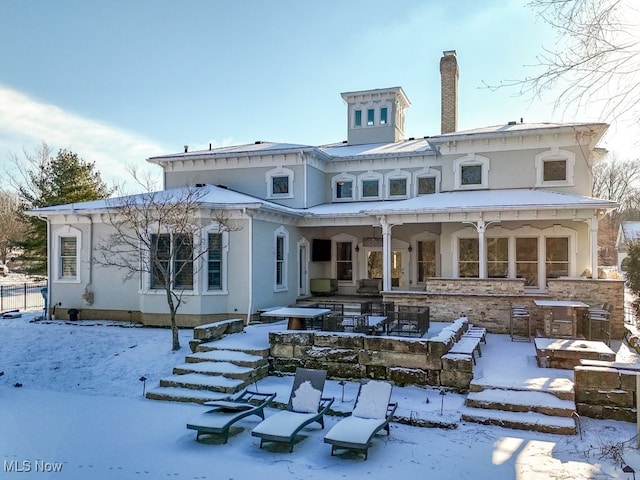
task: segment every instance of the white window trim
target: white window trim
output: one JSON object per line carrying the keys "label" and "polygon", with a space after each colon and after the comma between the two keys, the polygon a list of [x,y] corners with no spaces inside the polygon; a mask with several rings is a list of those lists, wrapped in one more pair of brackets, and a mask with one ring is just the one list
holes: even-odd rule
{"label": "white window trim", "polygon": [[[385,197],[389,199],[405,199],[410,198],[411,194],[411,173],[397,169],[391,172],[389,172],[384,176],[385,182]],[[397,180],[399,179],[404,179],[406,183],[406,194],[402,195],[391,195],[391,180]]]}
{"label": "white window trim", "polygon": [[[536,155],[535,159],[536,179],[536,187],[575,186],[574,174],[575,160],[575,154],[572,152],[554,147],[549,150]],[[544,163],[547,161],[556,161],[559,160],[564,160],[566,163],[566,179],[557,181],[544,181]]]}
{"label": "white window trim", "polygon": [[[228,264],[229,242],[229,232],[225,231],[219,231],[221,226],[214,224],[204,228],[202,232],[201,247],[202,251],[207,250],[206,254],[202,256],[202,269],[203,273],[201,277],[202,279],[203,290],[202,291],[203,295],[228,295]],[[208,277],[208,264],[209,260],[208,251],[208,235],[211,233],[220,233],[222,236],[222,243],[221,260],[222,264],[221,273],[221,290],[209,290]]]}
{"label": "white window trim", "polygon": [[429,168],[425,168],[414,172],[414,180],[413,180],[415,196],[432,195],[430,194],[419,194],[419,188],[418,184],[420,178],[431,177],[435,177],[435,194],[440,192],[441,177],[442,175],[440,170]]}
{"label": "white window trim", "polygon": [[[354,201],[357,197],[356,193],[358,188],[357,185],[357,180],[355,176],[350,174],[342,173],[333,177],[332,178],[332,200],[335,202]],[[352,197],[345,197],[337,198],[337,184],[343,181],[348,181],[352,182]]]}
{"label": "white window trim", "polygon": [[[384,177],[381,173],[369,171],[358,176],[359,199],[365,201],[383,200],[385,186],[384,183]],[[378,180],[378,195],[365,197],[363,195],[364,188],[363,187],[363,182],[370,180]]]}
{"label": "white window trim", "polygon": [[[454,179],[454,188],[457,190],[473,190],[477,189],[488,188],[489,184],[488,179],[488,175],[490,168],[490,160],[489,158],[474,154],[470,154],[456,159],[453,163]],[[463,166],[472,166],[475,165],[479,165],[482,167],[481,172],[482,177],[480,182],[482,183],[470,185],[462,185],[462,181],[461,174]]]}
{"label": "white window trim", "polygon": [[[277,167],[266,172],[267,194],[267,199],[275,199],[294,198],[293,192],[294,184],[294,171],[290,169],[282,167]],[[273,177],[284,177],[288,177],[289,186],[289,192],[285,194],[273,192]]]}
{"label": "white window trim", "polygon": [[[81,262],[82,240],[82,231],[66,224],[64,227],[56,229],[52,234],[53,240],[53,281],[56,283],[64,283],[77,284],[81,283]],[[61,261],[60,257],[61,253],[60,244],[61,238],[67,238],[70,237],[76,237],[76,277],[62,277]]]}
{"label": "white window trim", "polygon": [[[281,226],[274,231],[273,242],[273,254],[274,276],[273,275],[274,292],[281,292],[288,291],[288,276],[289,254],[289,233],[285,227]],[[275,268],[277,260],[277,241],[279,237],[283,237],[283,257],[282,280],[282,284],[277,284],[277,269]]]}
{"label": "white window trim", "polygon": [[[145,261],[149,267],[149,270],[145,270],[141,276],[142,277],[142,287],[139,292],[139,293],[147,295],[165,295],[165,291],[164,288],[153,288],[151,285],[152,267],[150,263],[150,251],[141,245],[141,255],[145,255]],[[193,284],[191,289],[185,289],[182,294],[185,296],[193,296],[199,294],[199,275],[196,273],[197,265],[195,260],[193,266],[194,270],[193,279]],[[170,248],[174,249],[174,232],[170,232],[163,228],[163,229],[150,232],[149,235],[154,235],[169,234],[171,243]],[[193,239],[193,247],[192,256],[196,257],[198,253],[196,249],[202,240],[196,232]],[[172,291],[174,288],[172,284]]]}

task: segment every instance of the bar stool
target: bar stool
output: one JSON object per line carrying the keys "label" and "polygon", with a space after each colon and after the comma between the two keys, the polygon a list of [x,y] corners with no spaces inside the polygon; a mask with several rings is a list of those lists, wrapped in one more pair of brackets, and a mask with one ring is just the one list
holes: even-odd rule
{"label": "bar stool", "polygon": [[531,342],[531,327],[530,314],[524,305],[512,305],[510,313],[510,335],[511,341],[524,341]]}

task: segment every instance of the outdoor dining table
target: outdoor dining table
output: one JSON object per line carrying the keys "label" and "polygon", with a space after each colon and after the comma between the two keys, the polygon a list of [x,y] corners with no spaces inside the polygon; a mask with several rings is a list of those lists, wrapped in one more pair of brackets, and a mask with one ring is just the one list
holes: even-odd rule
{"label": "outdoor dining table", "polygon": [[581,301],[573,300],[549,300],[535,299],[534,303],[545,310],[544,319],[544,327],[545,335],[548,337],[556,336],[552,330],[553,309],[558,307],[570,309],[571,313],[568,319],[571,320],[571,338],[577,338],[578,334],[578,318],[588,310],[589,305]]}
{"label": "outdoor dining table", "polygon": [[287,329],[292,330],[306,330],[305,320],[317,318],[331,313],[331,309],[319,308],[284,307],[278,309],[270,310],[261,314],[261,316],[281,318],[287,318],[288,322]]}

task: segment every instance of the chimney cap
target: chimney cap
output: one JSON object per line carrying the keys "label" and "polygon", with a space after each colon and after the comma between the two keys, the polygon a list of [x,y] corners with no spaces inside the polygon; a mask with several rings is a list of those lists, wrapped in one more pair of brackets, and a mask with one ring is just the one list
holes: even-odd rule
{"label": "chimney cap", "polygon": [[457,50],[445,50],[447,51],[443,51],[443,55],[446,56],[457,56],[456,51]]}

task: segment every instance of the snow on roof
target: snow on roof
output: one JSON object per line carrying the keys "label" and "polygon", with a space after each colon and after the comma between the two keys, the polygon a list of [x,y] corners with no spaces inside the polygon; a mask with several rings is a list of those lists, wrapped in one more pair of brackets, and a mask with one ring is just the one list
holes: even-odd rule
{"label": "snow on roof", "polygon": [[345,143],[322,146],[318,149],[331,157],[338,158],[373,155],[404,154],[408,154],[416,152],[431,152],[435,153],[435,151],[429,144],[428,139],[423,138],[421,139],[412,139],[391,143],[381,143],[357,145],[350,145]]}
{"label": "snow on roof", "polygon": [[640,238],[640,222],[634,221],[626,221],[621,223],[621,227],[624,235],[625,240],[628,242],[632,242]]}
{"label": "snow on roof", "polygon": [[[182,187],[163,191],[147,193],[115,198],[104,199],[78,203],[44,207],[30,210],[26,213],[36,216],[54,213],[65,213],[71,211],[78,213],[89,213],[93,211],[106,210],[117,207],[132,201],[141,204],[154,196],[162,201],[178,201],[187,195],[189,187]],[[293,215],[297,214],[297,210],[279,205],[275,203],[259,199],[255,197],[224,188],[211,185],[204,185],[201,192],[195,198],[202,207],[212,206],[221,207],[240,207],[265,208]]]}
{"label": "snow on roof", "polygon": [[618,205],[614,202],[554,191],[535,189],[502,189],[500,190],[486,190],[446,192],[420,196],[404,200],[392,201],[329,203],[310,208],[306,212],[319,216],[330,216],[385,213],[407,213],[417,211],[428,213],[445,212],[456,210],[468,211],[505,210],[547,208],[613,208]]}
{"label": "snow on roof", "polygon": [[192,157],[203,156],[223,156],[240,155],[265,152],[288,150],[300,150],[314,148],[313,146],[298,144],[259,141],[250,144],[227,146],[219,147],[206,150],[198,150],[151,157],[147,160],[154,163],[159,161],[182,160]]}
{"label": "snow on roof", "polygon": [[604,123],[589,123],[583,122],[561,123],[548,123],[542,122],[534,123],[510,122],[505,124],[482,127],[461,131],[452,132],[431,137],[434,140],[441,140],[459,136],[490,134],[519,133],[544,129],[579,128],[590,128],[597,127],[602,129],[602,134],[608,125]]}

